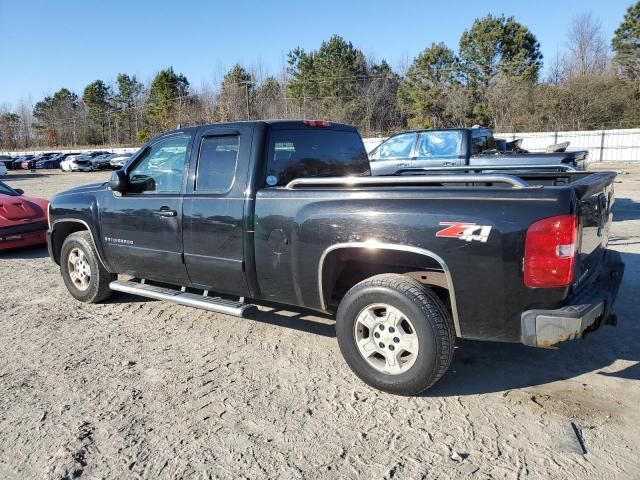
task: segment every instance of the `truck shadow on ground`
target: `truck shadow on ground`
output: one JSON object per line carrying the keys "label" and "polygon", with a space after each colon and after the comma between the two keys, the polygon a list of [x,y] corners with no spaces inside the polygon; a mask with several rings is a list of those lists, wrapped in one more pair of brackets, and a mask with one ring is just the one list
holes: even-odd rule
{"label": "truck shadow on ground", "polygon": [[245,318],[272,325],[296,330],[308,333],[329,337],[335,337],[335,322],[330,317],[318,317],[318,313],[300,312],[295,313],[285,310],[275,309],[269,312],[258,310],[252,311],[245,314]]}
{"label": "truck shadow on ground", "polygon": [[621,197],[623,198],[616,198],[613,208],[613,217],[615,221],[637,220],[640,219],[640,203],[628,198]]}
{"label": "truck shadow on ground", "polygon": [[1,178],[1,180],[9,182],[16,180],[35,179],[44,177],[48,177],[52,174],[40,173],[36,173],[26,172],[24,173],[12,173],[8,175]]}
{"label": "truck shadow on ground", "polygon": [[[625,274],[619,293],[615,309],[618,315],[618,325],[614,327],[604,325],[594,332],[587,335],[582,339],[560,344],[556,350],[539,349],[517,344],[505,344],[475,341],[458,341],[453,361],[448,371],[442,379],[423,395],[431,397],[444,396],[461,396],[495,392],[544,384],[577,377],[583,374],[594,372],[606,376],[629,380],[640,380],[640,325],[637,321],[637,299],[640,294],[640,254],[622,253],[626,265]],[[617,370],[608,368],[618,360],[632,362]]]}
{"label": "truck shadow on ground", "polygon": [[[330,317],[319,317],[317,312],[291,311],[280,308],[273,308],[268,311],[260,310],[250,310],[244,313],[243,319],[258,322],[299,331],[327,337],[335,337],[335,322]],[[120,292],[115,292],[113,296],[102,303],[109,304],[159,302],[161,301],[132,294]],[[186,311],[192,307],[182,306]]]}
{"label": "truck shadow on ground", "polygon": [[[428,397],[449,396],[461,396],[497,392],[545,384],[577,377],[583,374],[593,372],[607,376],[640,381],[640,350],[637,345],[640,340],[640,335],[637,331],[630,337],[626,331],[606,332],[613,327],[603,326],[600,330],[588,336],[582,341],[576,341],[562,345],[556,350],[542,350],[515,344],[501,344],[466,341],[459,342],[454,358],[449,370],[439,382],[423,395]],[[612,372],[600,371],[611,366],[617,360],[627,360],[637,362],[621,370]],[[635,343],[624,348],[617,349],[610,343],[623,341]],[[616,329],[622,329],[625,325],[619,325]]]}
{"label": "truck shadow on ground", "polygon": [[0,251],[0,259],[36,259],[48,257],[48,251],[46,247],[38,246],[31,247],[25,247],[11,250],[3,251],[5,252]]}

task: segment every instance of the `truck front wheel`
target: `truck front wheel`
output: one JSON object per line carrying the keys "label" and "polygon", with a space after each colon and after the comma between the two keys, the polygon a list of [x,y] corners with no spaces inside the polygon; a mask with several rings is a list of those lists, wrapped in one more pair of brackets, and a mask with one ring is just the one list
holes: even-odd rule
{"label": "truck front wheel", "polygon": [[403,395],[415,395],[432,386],[446,371],[452,359],[455,341],[450,316],[445,306],[434,292],[416,280],[399,274],[383,274],[374,276],[359,283],[350,289],[340,303],[337,316],[336,331],[339,346],[346,361],[355,374],[366,383],[378,389],[391,393]]}
{"label": "truck front wheel", "polygon": [[109,287],[110,282],[117,276],[107,271],[99,260],[91,235],[86,231],[80,231],[71,234],[65,240],[62,246],[60,258],[60,268],[65,285],[73,297],[80,301],[87,303],[94,303],[107,299],[112,293]]}

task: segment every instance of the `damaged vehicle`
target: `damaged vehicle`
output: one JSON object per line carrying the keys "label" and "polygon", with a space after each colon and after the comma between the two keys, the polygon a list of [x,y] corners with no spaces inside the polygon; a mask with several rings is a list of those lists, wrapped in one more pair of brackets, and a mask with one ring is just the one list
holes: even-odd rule
{"label": "damaged vehicle", "polygon": [[14,189],[5,183],[0,182],[0,251],[27,246],[46,244],[48,200],[39,198],[26,196],[22,189]]}
{"label": "damaged vehicle", "polygon": [[588,151],[566,151],[566,145],[549,148],[550,152],[528,152],[519,147],[520,141],[509,142],[494,138],[490,129],[480,127],[468,128],[408,131],[389,137],[369,153],[369,159],[373,175],[390,175],[409,170],[429,170],[446,168],[451,171],[474,171],[474,168],[486,171],[491,168],[506,170],[524,169],[532,167],[538,170],[542,168],[563,170],[572,169],[585,170]]}

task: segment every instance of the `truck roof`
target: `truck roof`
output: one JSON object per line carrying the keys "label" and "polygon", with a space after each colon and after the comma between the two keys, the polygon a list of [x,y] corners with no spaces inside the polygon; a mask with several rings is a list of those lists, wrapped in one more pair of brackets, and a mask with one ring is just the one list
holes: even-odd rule
{"label": "truck roof", "polygon": [[446,128],[439,128],[419,129],[407,130],[396,133],[389,136],[393,136],[407,133],[417,133],[431,131],[484,131],[492,133],[491,129],[487,127],[448,127]]}
{"label": "truck roof", "polygon": [[164,132],[153,138],[159,137],[168,133],[177,132],[181,132],[190,133],[201,127],[214,127],[218,126],[225,127],[230,127],[234,125],[259,124],[268,125],[270,128],[279,130],[311,128],[318,128],[334,130],[350,131],[357,132],[357,130],[354,126],[346,124],[334,122],[326,122],[326,125],[320,126],[309,125],[304,122],[315,122],[315,120],[291,120],[270,119],[266,120],[253,120],[229,122],[222,122],[206,124],[202,124],[181,128],[171,131]]}

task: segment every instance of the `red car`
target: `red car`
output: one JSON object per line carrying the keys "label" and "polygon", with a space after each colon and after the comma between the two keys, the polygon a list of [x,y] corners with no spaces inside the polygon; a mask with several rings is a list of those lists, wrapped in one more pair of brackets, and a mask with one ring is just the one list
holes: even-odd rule
{"label": "red car", "polygon": [[45,244],[48,226],[47,211],[49,202],[44,199],[25,196],[20,188],[15,190],[4,183],[0,181],[0,251],[25,246]]}

